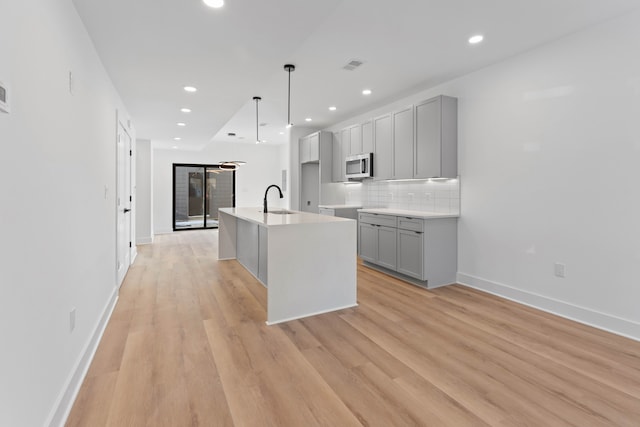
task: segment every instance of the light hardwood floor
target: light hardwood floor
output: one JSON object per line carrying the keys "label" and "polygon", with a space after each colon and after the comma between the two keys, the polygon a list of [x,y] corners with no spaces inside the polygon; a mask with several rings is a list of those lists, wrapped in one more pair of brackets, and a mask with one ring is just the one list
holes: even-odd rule
{"label": "light hardwood floor", "polygon": [[217,232],[208,230],[175,233],[157,237],[155,244],[142,247],[122,286],[119,300],[66,425],[71,426],[519,426],[640,426],[640,343],[458,285],[428,291],[418,288],[363,267],[358,268],[358,307],[274,326],[265,326],[266,290],[235,261],[217,262]]}

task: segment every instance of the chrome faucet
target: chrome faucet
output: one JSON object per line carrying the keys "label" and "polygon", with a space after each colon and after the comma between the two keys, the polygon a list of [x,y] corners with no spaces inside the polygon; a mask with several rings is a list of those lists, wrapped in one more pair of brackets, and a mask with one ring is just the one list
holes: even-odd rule
{"label": "chrome faucet", "polygon": [[267,206],[267,194],[270,188],[275,187],[279,192],[279,197],[283,199],[283,195],[282,191],[278,185],[273,184],[273,185],[268,186],[265,192],[265,194],[263,202],[263,213],[268,213]]}

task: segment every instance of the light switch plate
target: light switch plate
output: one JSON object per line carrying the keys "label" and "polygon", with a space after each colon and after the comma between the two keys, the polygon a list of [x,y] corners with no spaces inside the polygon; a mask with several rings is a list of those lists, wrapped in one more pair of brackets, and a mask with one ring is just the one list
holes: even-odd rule
{"label": "light switch plate", "polygon": [[7,86],[4,83],[0,82],[0,112],[8,113],[10,112],[9,103],[9,98]]}

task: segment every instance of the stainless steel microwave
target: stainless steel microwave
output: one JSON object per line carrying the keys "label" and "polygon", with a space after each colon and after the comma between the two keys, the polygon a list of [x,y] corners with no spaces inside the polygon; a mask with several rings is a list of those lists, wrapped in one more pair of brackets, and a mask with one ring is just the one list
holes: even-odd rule
{"label": "stainless steel microwave", "polygon": [[373,153],[365,153],[346,157],[346,178],[349,180],[360,180],[366,178],[373,177]]}

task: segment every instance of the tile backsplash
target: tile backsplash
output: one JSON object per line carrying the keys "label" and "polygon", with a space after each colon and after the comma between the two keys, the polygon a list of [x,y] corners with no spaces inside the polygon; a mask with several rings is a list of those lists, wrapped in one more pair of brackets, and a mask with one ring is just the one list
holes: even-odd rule
{"label": "tile backsplash", "polygon": [[389,208],[459,214],[460,214],[460,179],[451,179],[449,180],[385,181],[374,181],[366,180],[361,183],[353,184],[345,184],[346,204],[360,204],[366,208]]}

